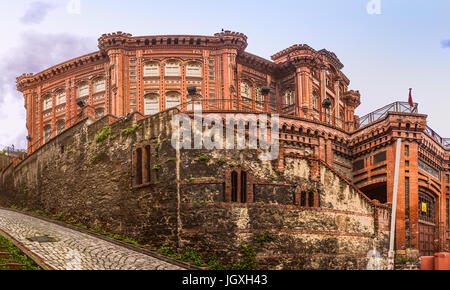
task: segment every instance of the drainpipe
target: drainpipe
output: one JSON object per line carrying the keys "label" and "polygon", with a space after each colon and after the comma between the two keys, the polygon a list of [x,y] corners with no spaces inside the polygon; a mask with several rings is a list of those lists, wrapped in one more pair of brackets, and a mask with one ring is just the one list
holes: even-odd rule
{"label": "drainpipe", "polygon": [[396,231],[396,212],[397,208],[398,186],[400,166],[400,158],[402,141],[400,137],[397,140],[396,156],[395,167],[395,172],[394,183],[393,194],[392,209],[391,220],[390,243],[388,259],[389,263],[388,270],[394,270],[395,244],[394,246]]}

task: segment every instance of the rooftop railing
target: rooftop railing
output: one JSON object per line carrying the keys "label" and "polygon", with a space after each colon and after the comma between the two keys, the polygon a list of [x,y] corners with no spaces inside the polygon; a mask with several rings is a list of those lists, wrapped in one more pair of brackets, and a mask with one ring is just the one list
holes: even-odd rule
{"label": "rooftop railing", "polygon": [[394,112],[413,113],[417,114],[418,112],[418,104],[415,103],[414,106],[409,106],[411,105],[407,102],[395,102],[393,103],[388,105],[381,108],[362,117],[360,117],[360,127],[362,127],[372,123],[385,117],[390,112]]}

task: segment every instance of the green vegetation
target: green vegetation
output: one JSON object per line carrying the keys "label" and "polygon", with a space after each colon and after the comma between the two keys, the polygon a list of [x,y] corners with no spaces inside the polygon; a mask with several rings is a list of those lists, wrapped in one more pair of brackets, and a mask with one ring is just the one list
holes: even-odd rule
{"label": "green vegetation", "polygon": [[210,256],[206,261],[198,251],[190,247],[178,250],[168,244],[163,244],[158,250],[157,252],[170,258],[177,259],[189,263],[193,264],[200,267],[206,267],[210,270],[256,270],[257,268],[256,254],[251,245],[241,245],[240,256],[239,262],[229,265],[225,264],[219,260],[214,256]]}
{"label": "green vegetation", "polygon": [[132,135],[133,134],[138,130],[142,129],[142,126],[141,126],[137,124],[133,125],[131,128],[123,129],[121,132],[121,134],[127,136],[127,137]]}
{"label": "green vegetation", "polygon": [[156,171],[160,170],[161,166],[161,164],[157,163],[153,166],[153,170],[157,170]]}
{"label": "green vegetation", "polygon": [[56,215],[57,220],[62,221],[64,219],[65,215],[65,213],[63,212],[61,212]]}
{"label": "green vegetation", "polygon": [[90,158],[90,163],[93,164],[97,162],[99,158],[99,155],[97,154],[93,156]]}
{"label": "green vegetation", "polygon": [[[0,247],[5,248],[7,253],[11,253],[7,260],[12,260],[16,263],[21,264],[23,264],[22,270],[40,270],[40,267],[39,267],[30,259],[25,255],[16,247],[15,247],[13,243],[4,237],[0,235]],[[2,266],[9,262],[4,259],[0,258],[0,270],[8,270],[10,269],[6,266]]]}
{"label": "green vegetation", "polygon": [[0,150],[0,155],[6,155],[7,151],[6,150],[2,150],[1,152]]}
{"label": "green vegetation", "polygon": [[96,137],[95,139],[96,143],[101,145],[108,137],[111,133],[111,128],[107,125],[104,126],[104,127],[99,133]]}
{"label": "green vegetation", "polygon": [[170,157],[171,158],[167,158],[166,162],[172,162],[176,161],[176,158]]}
{"label": "green vegetation", "polygon": [[408,256],[398,256],[397,259],[397,263],[399,264],[403,264],[412,263],[416,260],[412,257]]}
{"label": "green vegetation", "polygon": [[210,157],[204,154],[200,154],[198,157],[198,161],[205,163],[208,163],[210,161]]}
{"label": "green vegetation", "polygon": [[267,231],[266,230],[263,234],[259,234],[255,239],[255,242],[262,244],[266,242],[270,242],[274,240],[275,240],[275,238],[272,234]]}
{"label": "green vegetation", "polygon": [[221,158],[217,159],[216,158],[215,163],[220,166],[221,166],[225,164],[226,164],[226,160],[225,160]]}

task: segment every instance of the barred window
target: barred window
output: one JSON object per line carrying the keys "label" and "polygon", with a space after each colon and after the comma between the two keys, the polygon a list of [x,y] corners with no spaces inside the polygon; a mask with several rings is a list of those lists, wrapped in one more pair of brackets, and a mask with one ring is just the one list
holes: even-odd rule
{"label": "barred window", "polygon": [[80,85],[78,89],[78,98],[81,98],[89,95],[89,85],[85,83],[85,84]]}
{"label": "barred window", "polygon": [[102,92],[105,91],[105,80],[103,79],[99,80],[98,80],[93,83],[93,92],[96,93]]}
{"label": "barred window", "polygon": [[386,161],[386,151],[379,153],[374,156],[374,165],[382,162]]}
{"label": "barred window", "polygon": [[56,122],[56,126],[57,134],[60,134],[65,128],[65,120],[61,119]]}
{"label": "barred window", "polygon": [[181,95],[179,92],[170,92],[166,94],[166,109],[167,109],[179,106],[180,105],[180,101]]}
{"label": "barred window", "polygon": [[165,66],[165,75],[168,76],[180,76],[180,66],[179,62],[171,61],[169,62],[167,62]]}
{"label": "barred window", "polygon": [[246,81],[242,81],[241,84],[241,97],[244,98],[251,99],[251,85],[247,82]]}
{"label": "barred window", "polygon": [[160,75],[159,70],[159,64],[155,63],[148,63],[144,65],[143,74],[144,78],[145,77],[159,76]]}
{"label": "barred window", "polygon": [[419,220],[425,221],[426,222],[435,223],[435,210],[436,198],[433,197],[425,193],[420,192],[419,195]]}
{"label": "barred window", "polygon": [[287,89],[284,95],[284,97],[285,105],[289,106],[294,104],[295,103],[294,96],[294,91],[290,89],[288,91]]}
{"label": "barred window", "polygon": [[202,75],[202,69],[201,64],[195,63],[188,63],[186,67],[186,76],[191,77],[201,77]]}
{"label": "barred window", "polygon": [[62,104],[66,103],[66,93],[63,91],[59,92],[56,96],[56,104],[57,106]]}
{"label": "barred window", "polygon": [[155,94],[149,94],[145,96],[144,97],[144,114],[147,115],[153,115],[158,113],[159,111],[159,96]]}
{"label": "barred window", "polygon": [[133,186],[140,186],[147,185],[151,184],[152,180],[152,160],[151,158],[154,150],[150,144],[144,144],[134,150],[133,155],[133,169],[134,173],[133,180]]}
{"label": "barred window", "polygon": [[364,160],[362,159],[363,160],[359,160],[353,163],[353,169],[354,171],[358,171],[364,169],[365,165],[364,167]]}
{"label": "barred window", "polygon": [[43,110],[47,110],[51,108],[52,108],[52,98],[53,97],[49,96],[44,99]]}

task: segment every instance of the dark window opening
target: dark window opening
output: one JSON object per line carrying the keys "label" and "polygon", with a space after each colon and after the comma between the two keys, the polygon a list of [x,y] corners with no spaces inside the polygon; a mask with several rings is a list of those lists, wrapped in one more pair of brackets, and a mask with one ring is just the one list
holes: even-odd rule
{"label": "dark window opening", "polygon": [[386,151],[379,153],[374,156],[374,164],[376,164],[386,161]]}
{"label": "dark window opening", "polygon": [[243,171],[241,173],[241,203],[246,203],[247,201],[247,173]]}
{"label": "dark window opening", "polygon": [[140,148],[139,147],[136,151],[136,185],[140,185],[143,183],[142,168],[142,149]]}
{"label": "dark window opening", "polygon": [[306,207],[306,200],[307,196],[305,191],[302,191],[301,193],[301,197],[300,206],[305,207]]}
{"label": "dark window opening", "polygon": [[237,202],[238,200],[238,173],[235,171],[234,170],[231,174],[231,187],[232,185],[231,200],[233,202]]}
{"label": "dark window opening", "polygon": [[364,161],[363,159],[358,161],[357,161],[353,163],[353,169],[354,171],[358,171],[364,169]]}
{"label": "dark window opening", "polygon": [[310,207],[314,207],[314,192],[309,192],[308,201],[308,206]]}

